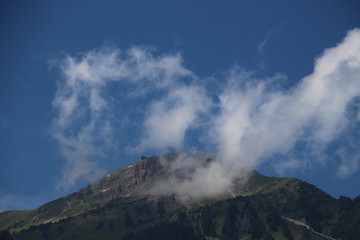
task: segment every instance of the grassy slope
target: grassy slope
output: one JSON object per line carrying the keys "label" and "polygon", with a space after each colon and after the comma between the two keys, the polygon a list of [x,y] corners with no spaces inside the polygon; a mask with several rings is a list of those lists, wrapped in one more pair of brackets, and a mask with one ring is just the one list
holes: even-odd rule
{"label": "grassy slope", "polygon": [[[135,163],[124,167],[115,171],[109,175],[100,179],[94,183],[89,185],[74,193],[47,203],[37,209],[22,211],[9,211],[0,213],[0,230],[10,228],[11,231],[18,231],[27,228],[31,226],[49,222],[56,222],[60,220],[78,215],[105,205],[109,201],[113,199],[111,196],[107,197],[103,195],[105,191],[103,190],[108,190],[109,188],[104,189],[103,185],[108,185],[114,182],[116,183],[112,185],[113,188],[120,186],[123,175],[129,175],[130,169],[145,163],[150,158],[145,158]],[[145,192],[145,188],[152,184],[156,177],[151,177],[145,184],[137,186],[123,194],[123,196],[133,196]]]}
{"label": "grassy slope", "polygon": [[33,210],[19,210],[15,211],[7,211],[0,214],[0,229],[6,229],[8,228],[13,224],[21,219],[29,219],[31,215],[33,212]]}
{"label": "grassy slope", "polygon": [[[85,188],[81,191],[49,203],[36,210],[24,211],[12,211],[0,213],[0,229],[4,229],[17,222],[31,219],[28,223],[12,230],[23,230],[34,224],[41,224],[41,226],[33,227],[14,235],[15,239],[103,239],[104,235],[108,239],[143,239],[144,235],[151,233],[156,229],[167,230],[176,227],[173,223],[182,224],[180,228],[191,236],[195,234],[191,229],[195,231],[198,237],[204,239],[230,239],[231,234],[239,234],[245,239],[252,239],[257,232],[264,234],[270,233],[274,239],[286,239],[285,235],[289,232],[296,239],[302,239],[306,231],[301,227],[284,221],[277,227],[272,224],[279,216],[283,215],[300,220],[304,220],[312,226],[329,235],[333,232],[334,227],[344,213],[339,217],[339,202],[313,185],[305,183],[295,178],[275,178],[267,177],[255,172],[245,188],[242,196],[221,201],[213,200],[194,205],[185,210],[173,197],[166,197],[160,201],[153,199],[139,196],[158,176],[148,177],[147,185],[140,185],[124,196],[113,200],[97,198],[103,189],[96,190],[96,186],[100,186],[110,178],[106,177],[93,184],[94,188],[90,192]],[[129,165],[112,173],[110,179],[128,174]],[[339,236],[346,231],[350,220],[342,219],[344,227],[340,228],[337,232]],[[347,210],[346,215],[353,214],[351,218],[357,220],[360,215],[352,210]],[[145,163],[148,160],[144,159],[131,167]],[[261,226],[261,229],[254,229],[250,226]],[[42,224],[50,220],[57,223]],[[262,235],[257,239],[266,239],[266,235]],[[235,218],[230,212],[235,211]],[[311,239],[317,239],[315,235]]]}
{"label": "grassy slope", "polygon": [[[37,227],[33,227],[26,231],[13,235],[15,239],[131,239],[155,239],[156,233],[160,231],[170,239],[236,239],[240,236],[244,239],[270,239],[269,235],[274,239],[288,239],[289,233],[295,240],[302,239],[307,232],[304,228],[282,220],[280,215],[285,215],[300,220],[305,219],[313,224],[317,224],[322,227],[322,232],[329,232],[333,225],[332,221],[337,221],[338,217],[337,212],[339,208],[338,202],[325,193],[313,186],[295,179],[277,178],[269,178],[255,175],[258,180],[254,179],[249,186],[245,196],[240,196],[233,198],[185,208],[178,204],[174,197],[164,197],[160,199],[141,197],[133,197],[119,198],[111,201],[99,208],[52,224],[44,224]],[[311,239],[315,240],[320,239],[312,234]],[[346,208],[347,213],[352,209]],[[175,229],[181,229],[180,233]]]}

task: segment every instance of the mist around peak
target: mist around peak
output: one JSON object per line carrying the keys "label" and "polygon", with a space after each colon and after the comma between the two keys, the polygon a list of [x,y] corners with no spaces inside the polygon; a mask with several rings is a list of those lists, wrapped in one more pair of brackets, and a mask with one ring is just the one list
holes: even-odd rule
{"label": "mist around peak", "polygon": [[151,47],[133,47],[124,52],[115,47],[102,47],[77,56],[68,55],[58,63],[62,77],[52,104],[57,114],[50,129],[53,137],[58,143],[59,151],[66,160],[62,178],[58,183],[58,189],[69,189],[79,180],[91,181],[107,172],[103,166],[110,158],[109,154],[115,155],[121,151],[129,153],[181,151],[192,148],[193,142],[201,152],[209,149],[216,154],[215,160],[203,165],[190,155],[179,155],[170,165],[164,164],[171,174],[166,181],[158,184],[154,191],[174,192],[183,199],[197,199],[233,193],[233,181],[246,182],[249,170],[265,164],[281,174],[289,170],[304,171],[332,163],[335,167],[333,174],[341,178],[358,171],[360,151],[357,147],[360,142],[356,129],[359,125],[360,69],[360,29],[349,30],[344,39],[336,46],[325,50],[315,59],[313,72],[289,86],[282,84],[288,80],[284,74],[278,73],[265,77],[252,70],[247,70],[236,64],[224,74],[207,77],[198,76],[184,65],[184,60],[180,53],[159,54]]}
{"label": "mist around peak", "polygon": [[235,173],[229,169],[225,169],[221,160],[216,154],[203,154],[187,152],[182,152],[178,153],[161,155],[159,156],[160,164],[164,170],[164,176],[154,182],[154,184],[148,193],[159,196],[164,195],[174,195],[176,199],[185,204],[200,202],[206,200],[223,199],[236,196],[242,193],[243,189],[249,178],[253,173],[254,169],[250,167],[244,167]]}

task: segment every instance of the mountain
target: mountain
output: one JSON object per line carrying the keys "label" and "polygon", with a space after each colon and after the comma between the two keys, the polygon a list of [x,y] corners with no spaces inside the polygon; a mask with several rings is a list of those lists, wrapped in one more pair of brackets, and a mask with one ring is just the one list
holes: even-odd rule
{"label": "mountain", "polygon": [[[342,197],[336,199],[312,185],[294,178],[277,178],[264,176],[253,170],[249,173],[247,182],[235,181],[230,193],[194,201],[184,201],[172,192],[153,193],[154,186],[161,181],[166,181],[175,175],[179,181],[185,180],[200,166],[205,166],[215,161],[215,155],[209,154],[181,153],[173,153],[159,156],[143,157],[140,161],[120,169],[74,193],[46,204],[36,209],[24,211],[7,211],[0,214],[0,239],[151,239],[291,239],[327,239],[323,235],[344,240],[360,239],[360,197],[353,199]],[[198,164],[174,169],[169,168],[179,157],[196,159]]]}

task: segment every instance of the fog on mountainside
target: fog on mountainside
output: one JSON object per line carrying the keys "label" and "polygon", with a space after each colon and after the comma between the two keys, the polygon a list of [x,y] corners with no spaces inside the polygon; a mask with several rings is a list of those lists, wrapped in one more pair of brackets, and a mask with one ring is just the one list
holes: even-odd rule
{"label": "fog on mountainside", "polygon": [[[178,168],[191,168],[195,171],[184,181],[178,182],[176,178],[169,178],[167,182],[159,185],[157,191],[172,191],[187,199],[196,199],[230,193],[234,180],[245,182],[251,169],[264,165],[272,167],[279,173],[296,169],[305,171],[315,167],[321,167],[334,162],[337,177],[347,177],[359,169],[359,151],[356,147],[360,141],[355,133],[359,121],[360,67],[360,29],[352,29],[338,45],[327,49],[314,60],[314,71],[287,89],[282,83],[287,78],[282,74],[261,78],[254,72],[235,66],[224,75],[203,79],[184,66],[181,54],[166,54],[157,56],[152,48],[133,47],[123,53],[119,48],[109,47],[95,49],[79,56],[67,55],[58,65],[62,77],[52,104],[56,114],[50,132],[58,144],[60,152],[66,161],[62,177],[57,186],[59,190],[69,190],[80,180],[93,181],[106,173],[104,166],[109,153],[115,154],[118,148],[131,153],[154,152],[163,152],[186,149],[189,134],[195,144],[212,150],[219,157],[204,167],[192,159],[180,156],[169,169],[174,171]],[[123,90],[114,95],[112,88]]]}
{"label": "fog on mountainside", "polygon": [[[264,176],[255,171],[250,173],[246,182],[232,182],[231,196],[227,194],[207,196],[207,198],[188,198],[184,201],[179,190],[187,186],[187,182],[191,181],[194,172],[198,171],[192,163],[185,168],[183,164],[177,167],[177,159],[187,157],[198,163],[197,169],[205,168],[217,159],[214,154],[173,153],[159,156],[142,157],[140,161],[118,170],[74,193],[46,204],[37,209],[26,211],[11,211],[0,213],[0,239],[132,239],[136,240],[147,239],[256,239],[262,240],[279,239],[301,240],[306,239],[319,239],[319,236],[329,236],[346,240],[359,239],[360,233],[356,223],[360,218],[360,197],[353,199],[342,197],[338,200],[312,185],[293,178],[277,178]],[[172,191],[162,186],[168,181],[175,181],[182,186]],[[154,189],[159,190],[159,183],[163,191],[155,193]],[[191,196],[205,196],[200,194]]]}

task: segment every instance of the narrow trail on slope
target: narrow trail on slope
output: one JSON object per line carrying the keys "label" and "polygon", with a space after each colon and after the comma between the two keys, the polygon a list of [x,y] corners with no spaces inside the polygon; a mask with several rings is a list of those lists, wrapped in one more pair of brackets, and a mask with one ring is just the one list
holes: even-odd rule
{"label": "narrow trail on slope", "polygon": [[285,216],[283,216],[281,217],[287,221],[300,226],[306,227],[307,229],[308,230],[313,233],[330,240],[338,240],[336,239],[331,237],[316,231],[310,226],[304,223],[297,220],[292,219]]}

